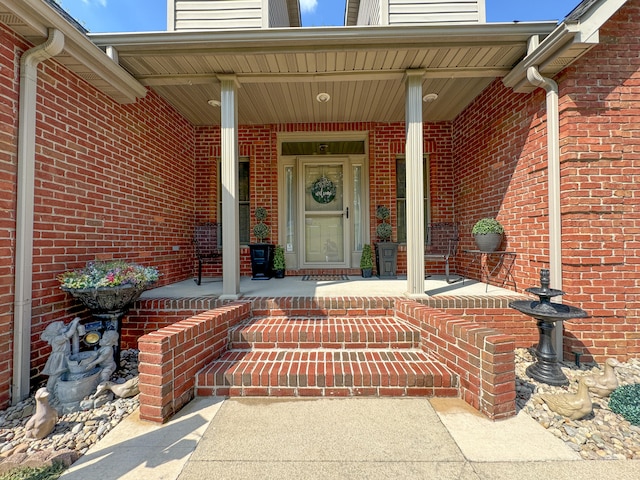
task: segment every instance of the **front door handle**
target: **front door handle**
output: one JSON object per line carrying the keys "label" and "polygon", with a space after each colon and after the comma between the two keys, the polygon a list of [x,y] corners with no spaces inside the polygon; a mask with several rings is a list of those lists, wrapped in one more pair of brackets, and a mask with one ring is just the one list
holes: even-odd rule
{"label": "front door handle", "polygon": [[346,217],[348,220],[349,216],[349,207],[347,207],[346,210]]}

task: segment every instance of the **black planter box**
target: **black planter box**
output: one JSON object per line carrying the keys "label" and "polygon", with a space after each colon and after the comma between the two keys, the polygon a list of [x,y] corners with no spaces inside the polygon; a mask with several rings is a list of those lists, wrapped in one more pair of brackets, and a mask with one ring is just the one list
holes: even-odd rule
{"label": "black planter box", "polygon": [[272,264],[274,249],[274,245],[272,244],[260,243],[262,244],[249,244],[250,249],[252,273],[252,279],[257,280],[268,280],[273,277]]}
{"label": "black planter box", "polygon": [[398,244],[393,242],[380,242],[375,245],[376,255],[376,260],[377,276],[380,278],[386,278],[393,279],[397,278],[396,272],[397,268],[397,258]]}

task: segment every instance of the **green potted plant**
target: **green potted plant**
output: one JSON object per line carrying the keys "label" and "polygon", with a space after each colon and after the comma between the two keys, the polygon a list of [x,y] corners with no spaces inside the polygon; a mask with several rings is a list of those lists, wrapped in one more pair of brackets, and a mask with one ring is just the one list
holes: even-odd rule
{"label": "green potted plant", "polygon": [[270,230],[269,226],[264,223],[268,215],[267,210],[263,207],[257,207],[254,214],[257,221],[253,229],[254,236],[258,239],[258,243],[249,244],[250,250],[252,273],[252,279],[257,280],[269,280],[272,276],[272,268],[274,245],[265,242],[265,239],[269,236]]}
{"label": "green potted plant", "polygon": [[375,245],[377,274],[379,278],[396,278],[397,260],[397,253],[398,247],[397,243],[391,241],[392,231],[392,227],[388,221],[390,217],[390,211],[388,207],[382,205],[377,207],[376,212],[376,216],[380,221],[376,229],[376,233],[380,241]]}
{"label": "green potted plant", "polygon": [[362,253],[360,263],[361,273],[363,278],[368,278],[372,277],[373,263],[373,252],[370,244],[366,244],[363,246]]}
{"label": "green potted plant", "polygon": [[502,242],[504,231],[503,226],[494,218],[482,218],[473,226],[472,233],[479,251],[486,252],[491,252],[496,251]]}
{"label": "green potted plant", "polygon": [[273,270],[275,278],[284,278],[286,265],[284,252],[284,248],[280,245],[276,245],[274,250],[273,263]]}

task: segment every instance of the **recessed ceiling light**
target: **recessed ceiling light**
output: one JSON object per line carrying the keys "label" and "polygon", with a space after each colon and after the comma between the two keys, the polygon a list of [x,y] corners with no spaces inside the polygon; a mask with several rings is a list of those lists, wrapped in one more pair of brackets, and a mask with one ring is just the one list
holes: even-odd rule
{"label": "recessed ceiling light", "polygon": [[329,94],[325,92],[321,92],[323,93],[319,93],[316,97],[316,100],[321,103],[327,103],[330,99],[331,98]]}
{"label": "recessed ceiling light", "polygon": [[213,107],[219,107],[221,106],[221,102],[218,100],[212,99],[207,101],[208,104]]}
{"label": "recessed ceiling light", "polygon": [[428,103],[432,102],[438,99],[438,94],[434,93],[429,93],[423,96],[423,102]]}

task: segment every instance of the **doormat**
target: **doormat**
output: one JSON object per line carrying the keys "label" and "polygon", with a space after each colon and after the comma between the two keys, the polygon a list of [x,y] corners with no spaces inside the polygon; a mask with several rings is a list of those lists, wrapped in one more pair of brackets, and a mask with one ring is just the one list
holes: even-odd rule
{"label": "doormat", "polygon": [[344,281],[349,280],[348,276],[343,274],[316,274],[312,275],[306,275],[302,276],[302,281]]}

